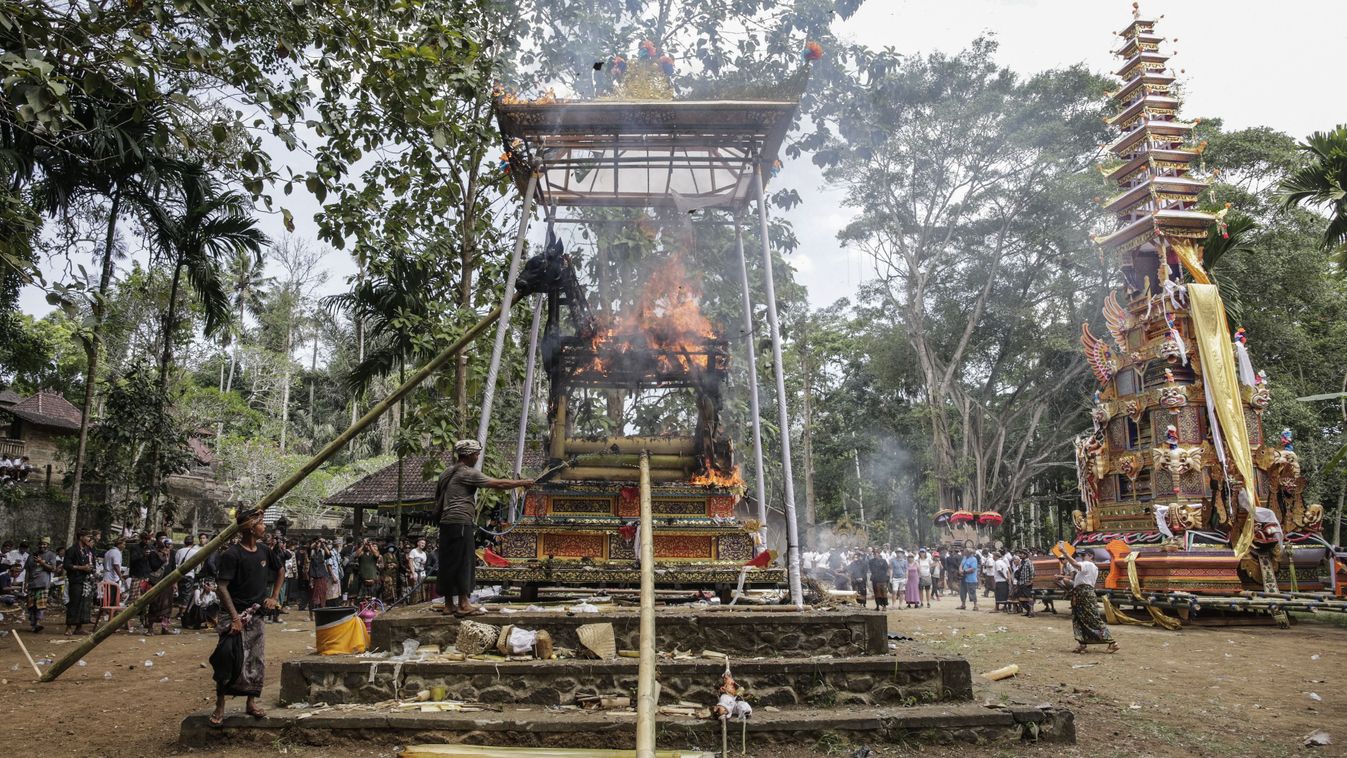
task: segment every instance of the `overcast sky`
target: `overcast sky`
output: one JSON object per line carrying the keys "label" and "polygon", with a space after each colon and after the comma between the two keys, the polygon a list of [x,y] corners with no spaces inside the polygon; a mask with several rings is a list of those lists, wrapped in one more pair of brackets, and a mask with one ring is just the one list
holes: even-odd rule
{"label": "overcast sky", "polygon": [[[1161,49],[1180,53],[1172,60],[1186,93],[1185,117],[1219,116],[1230,129],[1264,124],[1299,137],[1347,121],[1347,104],[1341,89],[1341,54],[1347,47],[1347,0],[1285,0],[1276,4],[1246,0],[1171,0],[1142,3],[1143,15],[1161,18],[1158,32],[1176,42]],[[892,46],[903,54],[916,55],[934,50],[958,51],[980,35],[992,32],[999,42],[999,62],[1025,75],[1083,61],[1094,71],[1114,72],[1118,61],[1109,54],[1119,40],[1113,35],[1130,21],[1130,2],[1119,0],[869,0],[855,17],[837,27],[839,36],[872,46]],[[849,218],[838,194],[822,187],[822,178],[806,157],[786,164],[775,185],[797,188],[805,202],[790,212],[802,248],[790,258],[816,307],[851,295],[872,270],[859,254],[841,249],[834,236]],[[286,198],[295,214],[298,235],[316,239],[311,199]],[[340,290],[355,267],[346,254],[334,251],[329,266],[329,290]],[[49,311],[41,292],[31,287],[24,294],[22,305],[30,314]],[[262,217],[265,232],[278,237],[283,231],[279,214]]]}

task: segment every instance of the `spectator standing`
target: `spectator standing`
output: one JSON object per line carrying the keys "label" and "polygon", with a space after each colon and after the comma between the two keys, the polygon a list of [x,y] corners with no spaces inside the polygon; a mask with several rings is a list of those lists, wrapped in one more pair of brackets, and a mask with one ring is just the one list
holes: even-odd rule
{"label": "spectator standing", "polygon": [[97,576],[97,563],[93,549],[93,535],[89,530],[82,530],[78,535],[76,543],[67,550],[63,561],[67,579],[68,600],[66,606],[66,623],[65,636],[83,632],[83,627],[91,622],[92,604],[96,594]]}
{"label": "spectator standing", "polygon": [[979,565],[978,559],[971,548],[965,548],[959,567],[959,574],[961,578],[960,587],[960,609],[967,609],[967,601],[971,598],[973,605],[973,610],[977,611],[977,591],[979,579],[978,569]]}
{"label": "spectator standing", "polygon": [[38,633],[45,629],[41,623],[55,574],[59,570],[60,562],[59,557],[49,549],[49,540],[44,538],[39,541],[37,550],[27,559],[26,570],[28,585],[28,594],[27,605],[31,632]]}

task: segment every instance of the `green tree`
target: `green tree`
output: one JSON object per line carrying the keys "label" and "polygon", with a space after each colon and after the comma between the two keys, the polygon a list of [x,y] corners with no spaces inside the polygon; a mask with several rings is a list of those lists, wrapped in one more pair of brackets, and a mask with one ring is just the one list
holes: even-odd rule
{"label": "green tree", "polygon": [[[1300,145],[1306,162],[1284,178],[1281,185],[1287,205],[1297,204],[1326,209],[1329,219],[1320,243],[1324,249],[1337,251],[1340,255],[1347,250],[1347,125],[1340,125],[1330,132],[1315,132]],[[1346,260],[1340,260],[1340,265],[1347,266]]]}

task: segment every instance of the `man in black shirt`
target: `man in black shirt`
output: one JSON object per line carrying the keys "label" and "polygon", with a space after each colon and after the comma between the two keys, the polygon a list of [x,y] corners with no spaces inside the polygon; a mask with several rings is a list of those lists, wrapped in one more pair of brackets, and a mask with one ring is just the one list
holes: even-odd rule
{"label": "man in black shirt", "polygon": [[218,591],[223,609],[217,629],[220,636],[216,649],[210,659],[217,687],[216,707],[209,722],[216,727],[222,723],[227,696],[246,696],[246,713],[256,718],[263,718],[266,714],[255,702],[260,697],[265,674],[264,661],[263,614],[278,607],[277,600],[284,577],[284,572],[271,573],[271,567],[278,564],[273,551],[260,541],[266,530],[260,509],[239,510],[235,520],[240,524],[239,542],[225,550],[218,563]]}

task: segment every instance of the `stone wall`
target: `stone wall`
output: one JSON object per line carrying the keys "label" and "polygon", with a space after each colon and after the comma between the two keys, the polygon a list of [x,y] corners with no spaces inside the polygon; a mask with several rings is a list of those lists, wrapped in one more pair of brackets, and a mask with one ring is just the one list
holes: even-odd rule
{"label": "stone wall", "polygon": [[[887,650],[887,622],[880,612],[834,612],[822,611],[788,612],[716,610],[697,615],[680,611],[658,613],[656,649],[667,653],[676,649],[697,653],[710,649],[736,657],[805,657],[825,654],[845,656],[884,654]],[[474,620],[497,625],[511,624],[528,629],[549,631],[557,648],[581,649],[575,630],[581,625],[598,622],[613,623],[618,649],[639,648],[639,616],[635,611],[603,614],[522,613],[482,617]],[[457,638],[458,620],[416,609],[411,613],[396,613],[375,619],[372,630],[373,649],[400,652],[403,639],[449,647]]]}
{"label": "stone wall", "polygon": [[[281,702],[370,703],[413,696],[417,691],[445,686],[448,699],[494,704],[573,705],[582,697],[636,693],[637,660],[476,661],[402,664],[389,661],[310,657],[284,663],[281,684]],[[869,656],[857,658],[735,661],[733,674],[755,705],[831,707],[837,705],[910,705],[971,698],[971,675],[967,662],[954,658]],[[725,664],[712,659],[660,663],[658,670],[662,701],[711,701]]]}

